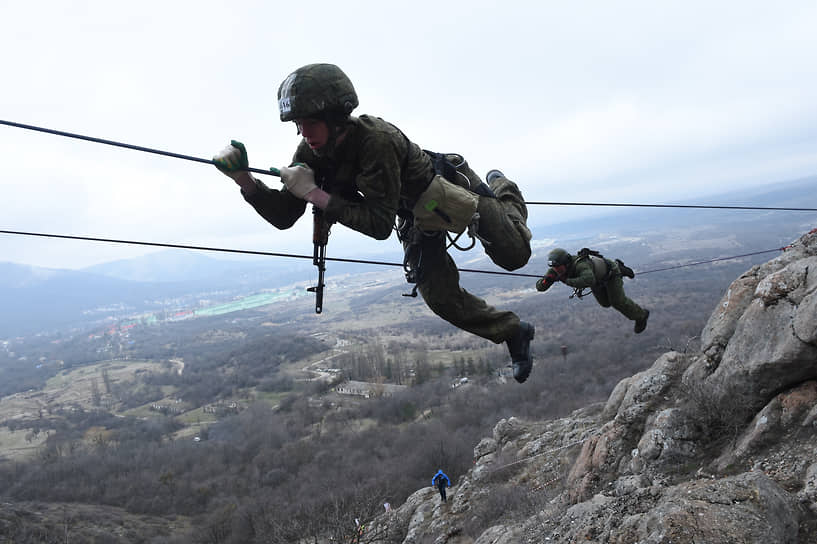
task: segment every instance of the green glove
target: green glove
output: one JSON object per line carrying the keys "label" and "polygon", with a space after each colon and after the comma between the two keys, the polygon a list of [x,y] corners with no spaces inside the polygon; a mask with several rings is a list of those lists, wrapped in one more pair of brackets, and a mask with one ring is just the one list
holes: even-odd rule
{"label": "green glove", "polygon": [[231,140],[231,144],[225,148],[213,157],[213,162],[218,169],[226,175],[237,181],[239,176],[246,174],[249,167],[248,156],[244,144],[235,140]]}
{"label": "green glove", "polygon": [[213,157],[213,164],[223,173],[235,181],[235,182],[241,189],[245,197],[253,194],[257,190],[255,178],[248,172],[248,157],[244,144],[236,140],[232,140],[230,145]]}

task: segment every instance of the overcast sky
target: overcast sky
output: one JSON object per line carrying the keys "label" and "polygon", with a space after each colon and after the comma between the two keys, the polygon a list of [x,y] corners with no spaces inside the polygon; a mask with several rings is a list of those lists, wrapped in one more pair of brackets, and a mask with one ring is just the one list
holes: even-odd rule
{"label": "overcast sky", "polygon": [[[299,140],[293,125],[279,122],[276,100],[277,85],[295,68],[312,62],[337,63],[353,81],[361,101],[355,114],[371,113],[394,123],[423,148],[463,154],[479,174],[498,167],[520,184],[527,200],[664,203],[739,187],[784,181],[817,174],[817,4],[812,0],[779,2],[723,1],[516,2],[442,1],[183,2],[41,1],[1,1],[0,50],[4,51],[1,119],[208,158],[234,139],[245,142],[252,167],[286,166]],[[311,220],[304,218],[290,231],[278,231],[266,223],[243,201],[235,184],[212,166],[1,126],[0,229],[311,254]],[[142,254],[146,249],[0,235],[0,260],[66,269]],[[376,251],[379,243],[338,225],[333,229],[330,255],[352,257]],[[532,223],[568,217],[569,210],[541,206],[531,209]]]}

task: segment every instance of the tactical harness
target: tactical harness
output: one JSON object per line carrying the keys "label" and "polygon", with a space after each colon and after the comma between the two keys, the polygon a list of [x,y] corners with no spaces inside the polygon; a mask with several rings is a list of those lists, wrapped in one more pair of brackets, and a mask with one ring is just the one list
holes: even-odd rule
{"label": "tactical harness", "polygon": [[[417,297],[417,288],[423,279],[422,245],[425,240],[442,237],[444,231],[448,241],[445,250],[453,247],[461,251],[468,251],[474,247],[478,238],[485,246],[491,243],[479,236],[479,213],[474,212],[467,228],[453,235],[448,230],[424,230],[417,225],[415,214],[412,210],[417,210],[417,202],[411,203],[403,202],[398,212],[398,224],[395,229],[399,240],[404,244],[404,255],[403,266],[407,283],[415,284],[410,293],[404,293],[403,296]],[[431,160],[435,176],[440,176],[449,182],[476,195],[492,198],[497,198],[489,187],[479,179],[473,180],[466,174],[467,163],[461,155],[453,153],[446,154],[423,150]],[[450,219],[444,210],[432,199],[423,207],[428,211],[439,215],[443,222],[450,223]],[[471,240],[467,247],[459,246],[457,242],[464,232]],[[435,181],[433,177],[429,185]]]}
{"label": "tactical harness", "polygon": [[615,270],[604,256],[597,251],[586,248],[582,248],[578,253],[578,257],[575,262],[577,263],[584,260],[589,260],[593,268],[593,273],[596,281],[592,287],[573,288],[574,292],[568,297],[572,299],[575,297],[581,299],[589,294],[585,289],[590,289],[592,293],[593,288],[605,286],[610,280],[616,277],[621,277],[621,272]]}

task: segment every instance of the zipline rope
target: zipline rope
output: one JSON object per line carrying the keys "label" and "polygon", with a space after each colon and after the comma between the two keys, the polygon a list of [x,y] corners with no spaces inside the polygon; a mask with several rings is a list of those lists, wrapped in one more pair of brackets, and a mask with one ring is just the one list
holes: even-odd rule
{"label": "zipline rope", "polygon": [[817,208],[766,207],[745,206],[723,205],[686,205],[664,204],[648,204],[626,203],[592,203],[570,202],[558,202],[541,201],[537,202],[525,202],[526,205],[574,206],[611,207],[630,207],[653,208],[670,208],[693,209],[716,209],[739,210],[790,211],[817,211]]}
{"label": "zipline rope", "polygon": [[[255,255],[304,259],[314,260],[314,255],[305,255],[248,250],[190,245],[117,239],[96,237],[33,232],[6,230],[0,230],[0,234],[86,241],[181,249]],[[760,251],[739,255],[719,258],[640,272],[635,273],[639,275],[728,260],[778,251],[785,251],[789,246],[779,248]],[[325,261],[404,267],[403,263],[398,263],[359,259],[325,257]],[[541,278],[541,274],[531,274],[463,268],[458,268],[458,271],[463,272],[534,278]]]}
{"label": "zipline rope", "polygon": [[[4,120],[0,120],[0,124],[12,127],[35,131],[108,145],[202,163],[214,165],[213,160],[125,143],[89,136]],[[666,208],[699,209],[763,210],[768,211],[807,211],[816,212],[817,208],[766,207],[715,205],[685,205],[661,204],[611,203],[552,202],[544,201],[524,202],[527,205],[570,206],[619,207]],[[261,169],[249,167],[247,171],[260,174],[280,176],[277,169]]]}
{"label": "zipline rope", "polygon": [[791,246],[784,246],[784,247],[773,249],[760,251],[739,255],[729,257],[725,257],[679,265],[669,267],[637,272],[636,275],[642,275],[651,273],[676,269],[680,268],[693,266],[734,259],[773,252],[778,251],[784,251]]}
{"label": "zipline rope", "polygon": [[[314,256],[199,246],[114,239],[95,237],[51,234],[4,230],[0,230],[4,234],[46,237],[113,243],[221,252],[308,259],[313,259]],[[105,139],[9,121],[0,120],[0,124],[8,126],[119,147],[207,164],[215,164],[213,160]],[[545,202],[526,202],[527,205],[634,207],[753,210],[790,211],[817,211],[813,208],[761,207],[741,206],[692,205],[613,203]],[[640,272],[639,275],[733,259],[787,249],[779,248],[740,255],[709,260]],[[357,259],[337,258],[325,258],[328,261],[403,267],[403,263],[395,263]],[[511,276],[540,278],[540,275],[470,269],[460,268],[459,272],[468,272]],[[277,169],[266,170],[255,168],[247,168],[250,172],[268,175],[278,175]]]}
{"label": "zipline rope", "polygon": [[[157,247],[243,254],[305,259],[313,260],[314,255],[305,255],[236,249],[201,246],[128,240],[83,236],[4,230],[0,230],[0,234],[4,234],[39,237],[76,240]],[[402,263],[358,259],[325,257],[326,261],[363,264],[404,267]],[[458,271],[465,272],[538,278],[541,275],[459,268]]]}
{"label": "zipline rope", "polygon": [[[193,156],[124,143],[111,140],[88,136],[67,132],[8,121],[0,120],[0,124],[35,131],[108,145],[155,154],[191,161],[215,165],[213,159],[206,159]],[[252,168],[248,168],[247,170],[254,173],[269,175],[278,175],[277,170]]]}

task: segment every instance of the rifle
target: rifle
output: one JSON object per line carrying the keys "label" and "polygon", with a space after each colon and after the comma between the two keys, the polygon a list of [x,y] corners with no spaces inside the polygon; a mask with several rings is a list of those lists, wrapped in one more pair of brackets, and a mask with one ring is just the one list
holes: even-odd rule
{"label": "rifle", "polygon": [[324,283],[325,261],[326,246],[328,242],[330,227],[329,223],[324,219],[322,210],[313,205],[313,263],[318,269],[318,282],[316,286],[307,288],[307,291],[316,293],[316,303],[315,310],[318,315],[322,312]]}
{"label": "rifle", "polygon": [[[318,207],[313,205],[313,264],[318,267],[318,284],[312,287],[308,287],[307,291],[316,293],[316,305],[315,310],[318,315],[322,312],[324,283],[325,261],[325,254],[330,229],[330,225],[323,217],[323,211]],[[272,175],[280,177],[281,175],[280,170],[276,168],[269,168]]]}

